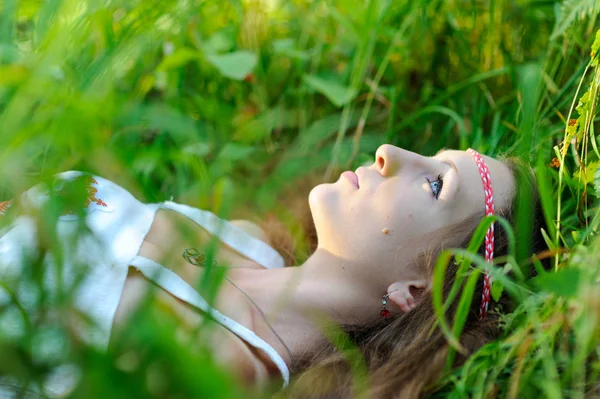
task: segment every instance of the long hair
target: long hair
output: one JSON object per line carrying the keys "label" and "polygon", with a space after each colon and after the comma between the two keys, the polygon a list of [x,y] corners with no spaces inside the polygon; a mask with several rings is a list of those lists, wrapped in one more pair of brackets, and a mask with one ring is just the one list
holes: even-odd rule
{"label": "long hair", "polygon": [[[367,368],[367,397],[382,398],[417,398],[426,396],[435,390],[435,384],[443,374],[450,346],[437,323],[431,296],[429,292],[422,295],[421,301],[408,313],[366,325],[346,325],[341,327],[358,350]],[[294,398],[347,398],[356,396],[354,365],[328,340],[324,339],[318,346],[298,359],[298,371],[289,388],[281,395]],[[483,320],[478,319],[483,282],[480,277],[459,342],[467,351],[456,355],[452,366],[457,367],[484,344],[499,337],[501,330],[500,322],[502,313],[511,311],[512,305],[508,295],[503,294],[498,302],[490,304],[491,308]],[[529,187],[530,194],[523,198],[516,189],[509,207],[497,211],[514,226],[515,206],[525,201],[530,201],[533,217],[529,230],[531,235],[527,252],[532,255],[546,249],[541,230],[545,225],[534,177],[531,169],[517,160],[509,159],[504,161],[511,170],[516,181]],[[419,259],[431,276],[437,255],[450,244],[456,247],[466,248],[483,214],[478,214],[460,223],[460,226],[451,226],[444,232],[453,239],[439,245],[429,253],[423,254]],[[495,253],[497,258],[508,253],[508,234],[497,224],[495,231]],[[446,270],[442,288],[443,298],[447,297],[454,283],[458,267],[452,260]],[[457,310],[458,300],[454,300],[445,313],[446,320],[453,320]],[[482,244],[480,254],[484,253]]]}

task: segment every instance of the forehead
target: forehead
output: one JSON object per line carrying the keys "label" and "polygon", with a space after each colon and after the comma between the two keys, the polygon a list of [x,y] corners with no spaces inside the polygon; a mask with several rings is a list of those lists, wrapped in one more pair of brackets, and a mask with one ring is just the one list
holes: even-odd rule
{"label": "forehead", "polygon": [[[456,166],[460,191],[470,196],[475,196],[482,205],[485,199],[481,177],[478,166],[472,156],[465,151],[449,150],[444,150],[436,154],[434,158],[453,162]],[[494,200],[496,209],[506,208],[510,203],[514,190],[514,180],[512,172],[509,167],[499,160],[483,155],[481,156],[488,168],[491,178],[492,188],[494,195]]]}

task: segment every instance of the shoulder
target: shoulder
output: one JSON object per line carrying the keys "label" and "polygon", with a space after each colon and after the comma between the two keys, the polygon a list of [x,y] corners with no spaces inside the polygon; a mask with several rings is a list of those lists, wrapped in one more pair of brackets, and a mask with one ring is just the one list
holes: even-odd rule
{"label": "shoulder", "polygon": [[[163,290],[159,290],[156,298],[158,302],[170,309],[179,321],[180,328],[186,331],[196,331],[200,334],[196,337],[198,344],[210,350],[216,363],[231,372],[233,376],[246,386],[260,388],[266,386],[270,381],[272,377],[277,375],[278,370],[262,352],[253,347],[242,338],[221,324],[215,321],[198,328],[205,319],[196,311]],[[238,309],[239,314],[243,313],[249,316],[242,323],[252,330],[252,320],[250,308],[245,305]]]}
{"label": "shoulder", "polygon": [[259,351],[255,348],[251,347],[247,342],[220,324],[215,323],[215,328],[207,334],[210,338],[208,340],[208,345],[214,352],[216,361],[224,367],[231,371],[235,377],[246,386],[258,387],[262,387],[269,383],[271,373]]}

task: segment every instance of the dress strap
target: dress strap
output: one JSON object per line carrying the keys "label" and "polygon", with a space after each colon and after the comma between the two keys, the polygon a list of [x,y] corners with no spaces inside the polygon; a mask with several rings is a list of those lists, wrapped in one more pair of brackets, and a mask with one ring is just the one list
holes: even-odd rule
{"label": "dress strap", "polygon": [[217,237],[226,244],[242,255],[260,264],[266,268],[280,268],[284,267],[284,260],[278,252],[264,242],[250,235],[241,229],[218,217],[212,212],[169,201],[160,204],[160,208],[172,210],[181,214],[192,220]]}
{"label": "dress strap", "polygon": [[150,259],[141,256],[137,256],[130,261],[130,265],[135,267],[146,277],[177,298],[194,306],[210,315],[219,323],[247,342],[254,347],[266,353],[279,369],[284,381],[284,387],[288,385],[289,381],[289,370],[284,360],[274,348],[248,328],[229,318],[210,306],[202,296],[178,275],[169,269]]}

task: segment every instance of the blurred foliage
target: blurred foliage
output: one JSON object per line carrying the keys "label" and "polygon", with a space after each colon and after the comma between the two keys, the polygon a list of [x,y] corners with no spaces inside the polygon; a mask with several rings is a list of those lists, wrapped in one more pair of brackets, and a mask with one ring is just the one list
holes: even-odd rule
{"label": "blurred foliage", "polygon": [[[119,183],[147,203],[171,198],[227,216],[272,213],[284,221],[293,219],[284,202],[293,189],[309,176],[330,182],[340,171],[372,161],[377,146],[388,142],[429,156],[443,147],[465,149],[469,146],[489,155],[517,155],[534,165],[542,193],[545,213],[552,230],[546,233],[552,248],[567,248],[570,254],[556,257],[557,276],[544,276],[535,287],[522,282],[526,298],[506,324],[506,338],[485,347],[463,367],[448,374],[439,389],[447,396],[573,397],[594,391],[599,382],[598,352],[597,243],[600,154],[595,129],[600,78],[597,70],[598,42],[593,44],[598,26],[598,0],[445,0],[390,1],[311,0],[0,0],[0,202],[57,173],[72,169],[89,171]],[[23,304],[23,293],[40,281],[38,258],[27,273],[17,277],[17,290],[3,279],[0,300],[0,372],[4,386],[52,393],[51,382],[70,376],[81,382],[71,394],[76,397],[252,397],[232,383],[231,376],[213,363],[207,350],[190,351],[174,338],[177,324],[147,308],[107,353],[100,353],[76,339],[60,312],[69,308],[68,292],[47,302],[36,300]],[[1,329],[3,317],[22,320],[20,331]]]}

